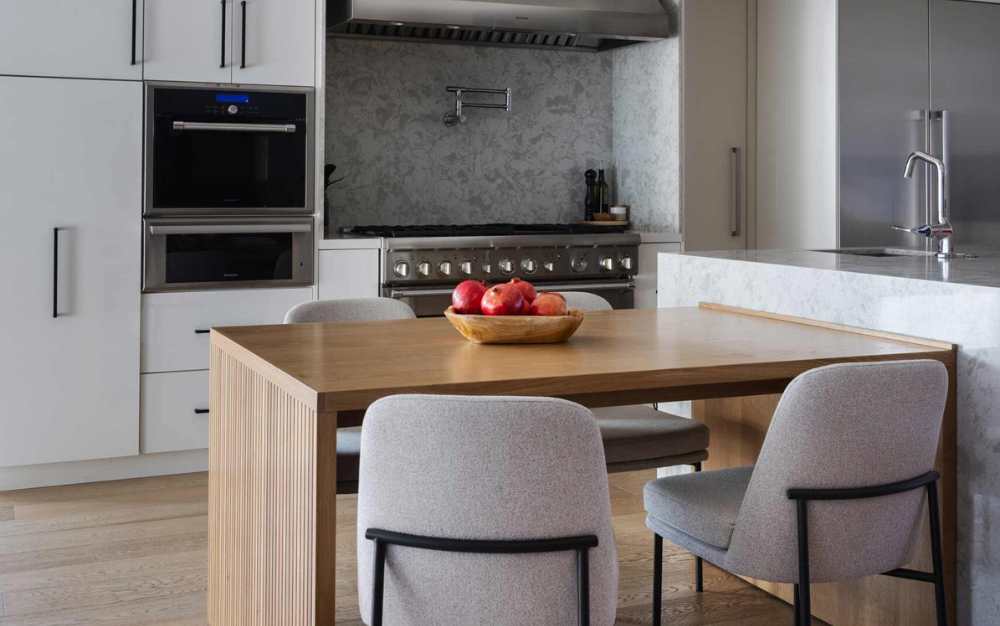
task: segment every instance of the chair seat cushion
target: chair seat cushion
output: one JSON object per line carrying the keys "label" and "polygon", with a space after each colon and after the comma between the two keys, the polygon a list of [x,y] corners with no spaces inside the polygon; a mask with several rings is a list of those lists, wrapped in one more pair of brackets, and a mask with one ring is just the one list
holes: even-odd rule
{"label": "chair seat cushion", "polygon": [[354,481],[359,480],[359,472],[361,437],[362,427],[341,428],[337,429],[337,482]]}
{"label": "chair seat cushion", "polygon": [[644,489],[645,508],[652,518],[700,541],[718,548],[727,549],[753,472],[753,466],[748,466],[687,474],[657,479],[647,483]]}
{"label": "chair seat cushion", "polygon": [[642,405],[635,405],[597,409],[593,410],[601,432],[607,464],[622,463],[684,455],[705,450],[709,444],[709,429],[704,424]]}

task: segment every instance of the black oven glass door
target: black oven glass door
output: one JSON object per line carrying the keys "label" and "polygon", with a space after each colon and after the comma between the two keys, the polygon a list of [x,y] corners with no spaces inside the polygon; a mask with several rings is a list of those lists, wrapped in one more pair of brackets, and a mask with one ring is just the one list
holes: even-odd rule
{"label": "black oven glass door", "polygon": [[269,218],[193,218],[188,219],[158,218],[146,220],[144,240],[144,292],[250,288],[263,287],[303,286],[313,285],[313,225],[311,217]]}
{"label": "black oven glass door", "polygon": [[290,281],[293,277],[293,233],[262,233],[239,234],[183,234],[165,235],[165,280],[168,286],[177,284],[264,281]]}
{"label": "black oven glass door", "polygon": [[[198,90],[159,90],[154,92],[154,114],[152,131],[151,210],[173,212],[194,209],[222,210],[227,213],[242,210],[295,209],[308,213],[312,203],[308,201],[310,149],[306,94],[249,93],[238,103],[215,103],[216,92]],[[230,106],[237,113],[228,113]]]}

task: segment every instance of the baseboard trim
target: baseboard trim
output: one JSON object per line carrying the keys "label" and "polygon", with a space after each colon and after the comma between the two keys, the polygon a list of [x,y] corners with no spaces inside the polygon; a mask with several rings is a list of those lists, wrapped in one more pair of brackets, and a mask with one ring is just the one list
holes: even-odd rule
{"label": "baseboard trim", "polygon": [[207,471],[208,467],[208,450],[194,450],[190,451],[160,453],[107,459],[0,468],[0,491],[5,491],[62,485],[66,485]]}

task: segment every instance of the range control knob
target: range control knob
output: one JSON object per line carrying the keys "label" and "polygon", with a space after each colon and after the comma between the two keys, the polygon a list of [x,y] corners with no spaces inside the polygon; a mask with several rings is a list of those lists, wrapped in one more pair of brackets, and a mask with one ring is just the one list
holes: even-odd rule
{"label": "range control knob", "polygon": [[409,275],[410,267],[408,263],[404,261],[398,261],[394,266],[393,270],[395,275],[400,278],[405,278]]}
{"label": "range control knob", "polygon": [[459,266],[461,274],[467,275],[471,275],[473,272],[473,264],[469,261],[463,261]]}
{"label": "range control knob", "polygon": [[624,270],[629,271],[633,268],[633,264],[632,260],[630,256],[623,256],[619,262],[620,267]]}
{"label": "range control knob", "polygon": [[501,260],[499,264],[500,271],[505,275],[509,275],[513,274],[515,267],[513,262],[510,258],[506,258]]}
{"label": "range control knob", "polygon": [[447,261],[442,261],[438,266],[438,270],[441,275],[447,276],[451,275],[452,271],[452,266],[451,262]]}
{"label": "range control knob", "polygon": [[543,265],[545,271],[548,272],[553,272],[554,270],[554,263],[550,262],[545,262]]}
{"label": "range control knob", "polygon": [[615,261],[613,257],[604,257],[600,263],[602,270],[606,271],[610,271],[615,269]]}
{"label": "range control knob", "polygon": [[228,106],[227,111],[229,114],[234,115],[239,112],[239,108],[234,104],[232,104]]}
{"label": "range control knob", "polygon": [[537,264],[535,260],[529,257],[522,260],[521,265],[522,270],[527,274],[534,274],[537,270]]}
{"label": "range control knob", "polygon": [[420,276],[426,277],[430,275],[432,268],[431,264],[426,261],[421,261],[417,267],[417,271]]}
{"label": "range control knob", "polygon": [[588,266],[587,260],[583,257],[577,257],[571,262],[571,266],[574,271],[578,272],[582,272],[586,270]]}
{"label": "range control knob", "polygon": [[491,264],[487,263],[486,263],[482,265],[482,270],[484,274],[489,275],[492,273],[492,268]]}

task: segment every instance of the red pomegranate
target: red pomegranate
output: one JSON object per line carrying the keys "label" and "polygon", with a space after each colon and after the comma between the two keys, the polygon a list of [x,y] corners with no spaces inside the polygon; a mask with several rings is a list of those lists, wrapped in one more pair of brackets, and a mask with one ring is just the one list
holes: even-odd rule
{"label": "red pomegranate", "polygon": [[542,293],[535,299],[530,308],[530,315],[537,316],[564,316],[568,314],[569,310],[565,298],[559,294],[553,293]]}
{"label": "red pomegranate", "polygon": [[525,300],[529,305],[538,297],[538,293],[534,286],[530,283],[522,280],[519,278],[514,278],[508,283],[518,289]]}
{"label": "red pomegranate", "polygon": [[525,314],[529,307],[518,288],[508,283],[495,286],[487,290],[482,299],[482,311],[484,315],[499,316],[515,316]]}
{"label": "red pomegranate", "polygon": [[482,313],[481,305],[483,297],[488,288],[487,283],[468,280],[459,284],[454,290],[452,296],[453,307],[456,313],[463,314],[472,314],[477,315]]}

